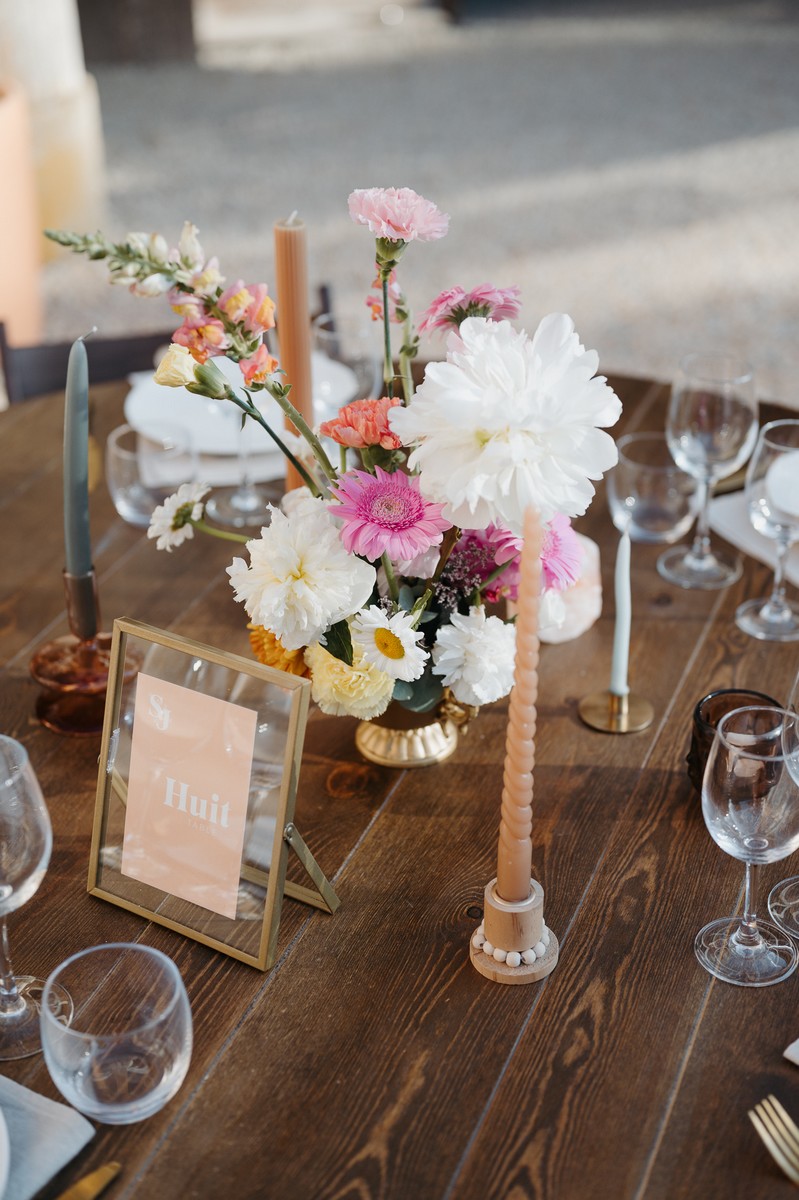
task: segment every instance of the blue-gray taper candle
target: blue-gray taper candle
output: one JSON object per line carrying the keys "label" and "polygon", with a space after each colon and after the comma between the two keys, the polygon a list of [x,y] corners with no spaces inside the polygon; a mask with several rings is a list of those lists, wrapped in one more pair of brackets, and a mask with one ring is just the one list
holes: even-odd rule
{"label": "blue-gray taper candle", "polygon": [[88,361],[84,341],[80,337],[71,347],[68,363],[65,404],[63,469],[63,492],[66,572],[74,576],[86,575],[91,571],[92,565],[89,519],[88,463],[89,414],[88,409]]}

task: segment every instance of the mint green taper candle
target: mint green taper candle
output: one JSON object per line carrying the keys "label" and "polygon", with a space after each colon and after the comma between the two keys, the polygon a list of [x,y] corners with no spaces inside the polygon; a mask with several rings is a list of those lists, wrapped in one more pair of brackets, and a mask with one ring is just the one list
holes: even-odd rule
{"label": "mint green taper candle", "polygon": [[89,517],[88,458],[89,418],[88,403],[88,359],[83,337],[72,344],[68,362],[65,404],[63,467],[63,490],[66,572],[73,576],[88,575],[92,569]]}

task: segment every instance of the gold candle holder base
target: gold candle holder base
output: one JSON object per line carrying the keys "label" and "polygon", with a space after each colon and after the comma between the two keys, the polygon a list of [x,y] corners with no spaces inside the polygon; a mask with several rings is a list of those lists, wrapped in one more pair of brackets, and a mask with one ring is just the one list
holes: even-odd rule
{"label": "gold candle holder base", "polygon": [[620,696],[610,691],[599,691],[590,694],[581,700],[578,707],[579,716],[585,724],[597,730],[610,733],[619,734],[640,732],[645,729],[652,723],[654,716],[653,706],[645,698],[632,694]]}
{"label": "gold candle holder base", "polygon": [[530,896],[524,901],[516,903],[504,901],[496,892],[496,878],[485,887],[483,924],[470,941],[470,961],[479,973],[494,982],[509,984],[523,984],[536,982],[550,974],[558,963],[559,945],[555,935],[545,927],[543,916],[543,890],[537,881],[531,880]]}

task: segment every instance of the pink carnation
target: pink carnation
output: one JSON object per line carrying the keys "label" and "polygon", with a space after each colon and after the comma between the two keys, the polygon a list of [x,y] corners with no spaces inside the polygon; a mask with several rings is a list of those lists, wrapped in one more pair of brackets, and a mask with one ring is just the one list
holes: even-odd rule
{"label": "pink carnation", "polygon": [[497,288],[486,282],[467,292],[462,287],[454,287],[441,292],[422,315],[419,325],[420,334],[437,329],[458,328],[464,319],[475,316],[486,317],[494,320],[511,319],[517,316],[520,310],[519,287]]}
{"label": "pink carnation", "polygon": [[399,398],[383,397],[379,399],[363,399],[354,401],[340,409],[337,417],[320,425],[320,433],[332,439],[340,445],[359,449],[378,445],[387,450],[399,449],[402,444],[399,438],[389,428],[387,416],[389,409],[400,404]]}
{"label": "pink carnation", "polygon": [[374,476],[365,471],[353,470],[341,476],[331,492],[340,503],[327,506],[333,515],[343,522],[341,537],[347,551],[373,561],[387,553],[390,559],[412,559],[432,546],[440,545],[444,531],[450,528],[450,524],[441,514],[442,506],[428,501],[420,494],[418,477],[408,476],[401,472],[390,474],[376,466]]}
{"label": "pink carnation", "polygon": [[447,234],[449,217],[441,212],[435,204],[425,199],[409,188],[372,188],[354,190],[348,198],[349,213],[354,221],[367,226],[376,237],[392,241],[435,240]]}

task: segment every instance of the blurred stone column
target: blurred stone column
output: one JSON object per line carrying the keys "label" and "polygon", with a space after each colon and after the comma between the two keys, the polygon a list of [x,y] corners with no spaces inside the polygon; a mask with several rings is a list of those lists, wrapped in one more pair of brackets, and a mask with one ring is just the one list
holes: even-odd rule
{"label": "blurred stone column", "polygon": [[[91,230],[102,224],[105,193],[103,140],[98,92],[94,78],[86,73],[76,0],[0,0],[0,79],[18,85],[26,95],[29,107],[39,226]],[[40,236],[39,252],[45,259],[60,251]]]}

